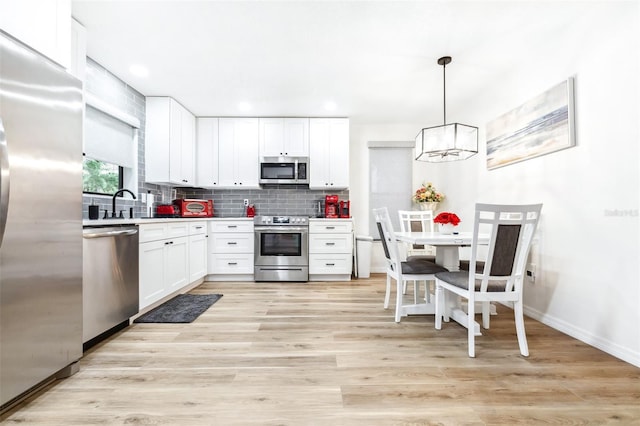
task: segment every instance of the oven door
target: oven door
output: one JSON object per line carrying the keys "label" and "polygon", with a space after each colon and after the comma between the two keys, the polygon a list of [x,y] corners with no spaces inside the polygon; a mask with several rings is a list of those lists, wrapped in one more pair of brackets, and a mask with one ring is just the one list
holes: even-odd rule
{"label": "oven door", "polygon": [[286,226],[261,226],[255,228],[255,266],[308,266],[308,227]]}

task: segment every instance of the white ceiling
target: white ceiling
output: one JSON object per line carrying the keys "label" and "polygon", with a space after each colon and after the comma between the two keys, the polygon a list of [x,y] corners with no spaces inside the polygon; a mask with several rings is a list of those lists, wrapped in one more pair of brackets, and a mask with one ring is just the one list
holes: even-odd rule
{"label": "white ceiling", "polygon": [[[437,125],[442,123],[442,68],[435,63],[440,56],[449,55],[454,60],[447,68],[447,121],[464,121],[464,117],[455,117],[456,109],[509,71],[517,61],[542,53],[554,34],[564,30],[594,2],[558,1],[294,1],[114,1],[74,0],[72,4],[73,16],[87,28],[87,54],[144,95],[167,95],[175,98],[197,116],[347,116],[357,123],[403,123],[422,122],[426,125]],[[128,70],[131,64],[143,64],[150,70],[147,78],[134,77]],[[248,113],[238,110],[239,102],[248,102],[254,107]],[[338,108],[330,112],[323,108],[326,101],[334,102]]]}

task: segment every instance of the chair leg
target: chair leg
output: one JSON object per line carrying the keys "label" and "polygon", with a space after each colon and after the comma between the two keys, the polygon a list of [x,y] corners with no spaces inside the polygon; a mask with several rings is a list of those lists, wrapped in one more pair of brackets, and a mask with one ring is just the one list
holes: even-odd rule
{"label": "chair leg", "polygon": [[474,304],[476,304],[470,300],[468,300],[468,322],[467,326],[468,332],[468,351],[469,357],[475,357],[475,308]]}
{"label": "chair leg", "polygon": [[438,285],[436,280],[435,295],[435,329],[440,330],[442,325],[442,318],[444,309],[444,291],[442,287]]}
{"label": "chair leg", "polygon": [[489,329],[490,327],[490,303],[488,302],[482,302],[482,314],[483,328],[485,329]]}
{"label": "chair leg", "polygon": [[401,321],[401,309],[403,298],[402,289],[403,285],[407,282],[404,280],[400,280],[398,277],[397,282],[396,301],[395,322],[398,323]]}
{"label": "chair leg", "polygon": [[388,309],[390,297],[390,293],[391,279],[389,274],[387,274],[386,281],[386,289],[384,303],[384,309]]}
{"label": "chair leg", "polygon": [[515,318],[517,335],[520,351],[523,356],[529,356],[528,345],[526,337],[524,322],[523,307],[523,303],[521,299],[514,303],[514,314]]}

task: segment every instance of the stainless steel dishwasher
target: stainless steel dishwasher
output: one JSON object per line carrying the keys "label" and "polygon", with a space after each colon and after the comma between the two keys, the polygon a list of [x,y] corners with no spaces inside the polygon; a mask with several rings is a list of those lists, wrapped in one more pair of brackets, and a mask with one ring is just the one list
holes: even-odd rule
{"label": "stainless steel dishwasher", "polygon": [[116,330],[127,326],[130,317],[138,313],[139,297],[139,246],[138,248],[139,236],[137,225],[118,225],[120,226],[84,227],[83,232],[83,342],[86,349],[101,339],[106,332]]}

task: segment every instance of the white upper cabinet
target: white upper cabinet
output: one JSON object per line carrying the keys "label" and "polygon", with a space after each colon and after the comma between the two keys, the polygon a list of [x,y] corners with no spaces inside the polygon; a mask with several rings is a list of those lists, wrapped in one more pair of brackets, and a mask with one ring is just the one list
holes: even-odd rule
{"label": "white upper cabinet", "polygon": [[310,145],[310,189],[343,189],[349,187],[349,118],[311,118],[309,123]]}
{"label": "white upper cabinet", "polygon": [[196,135],[196,187],[213,188],[219,187],[219,167],[218,163],[219,153],[219,138],[218,136],[219,118],[197,118]]}
{"label": "white upper cabinet", "polygon": [[68,72],[76,77],[83,82],[85,82],[86,68],[86,50],[87,36],[85,27],[83,26],[74,19],[71,19],[71,46],[70,65],[68,69]]}
{"label": "white upper cabinet", "polygon": [[219,187],[228,188],[259,188],[259,159],[258,155],[259,145],[259,118],[219,118]]}
{"label": "white upper cabinet", "polygon": [[259,118],[260,134],[260,156],[264,157],[271,156],[280,156],[307,157],[309,154],[309,118]]}
{"label": "white upper cabinet", "polygon": [[146,97],[146,116],[145,161],[146,181],[152,183],[168,184],[182,186],[195,186],[195,180],[195,117],[185,108],[172,98],[166,97]]}
{"label": "white upper cabinet", "polygon": [[8,33],[61,65],[65,68],[69,68],[70,64],[72,31],[71,26],[71,0],[8,0],[0,2],[0,29]]}

